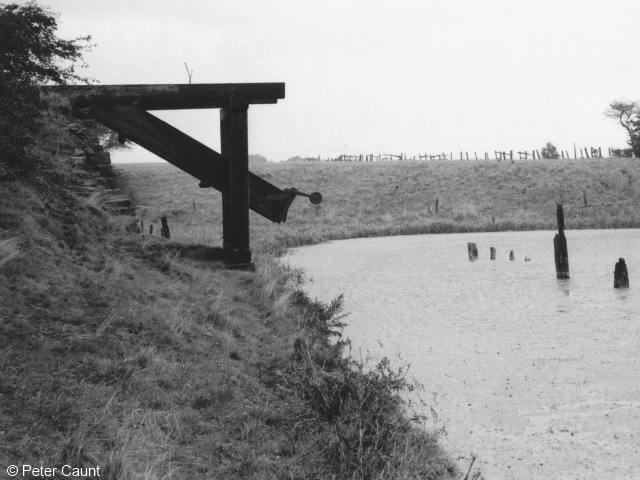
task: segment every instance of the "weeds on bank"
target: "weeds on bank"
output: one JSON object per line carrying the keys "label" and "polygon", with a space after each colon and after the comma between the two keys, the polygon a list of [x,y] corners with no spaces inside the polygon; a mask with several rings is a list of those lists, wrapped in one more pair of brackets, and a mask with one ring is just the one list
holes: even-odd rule
{"label": "weeds on bank", "polygon": [[328,305],[310,301],[298,290],[295,304],[302,312],[304,334],[295,338],[289,365],[280,377],[287,389],[304,399],[321,425],[326,425],[320,450],[332,473],[342,478],[368,479],[373,478],[412,478],[437,479],[453,473],[455,469],[441,449],[436,436],[428,433],[422,427],[424,418],[411,412],[401,394],[413,391],[414,385],[407,381],[405,368],[394,369],[386,358],[373,366],[349,356],[350,343],[342,338],[343,319],[341,295]]}
{"label": "weeds on bank", "polygon": [[0,206],[2,235],[0,293],[5,301],[0,306],[1,423],[6,426],[0,440],[1,463],[102,465],[104,477],[123,479],[177,479],[207,477],[238,479],[297,478],[445,478],[453,469],[433,436],[425,433],[408,416],[401,392],[409,387],[401,370],[393,370],[387,361],[371,368],[348,358],[348,343],[342,339],[341,298],[328,305],[311,302],[299,291],[300,273],[283,269],[268,255],[257,255],[257,273],[232,272],[183,257],[166,241],[129,234],[121,223],[65,191],[63,185],[72,180],[60,174],[59,186],[43,177],[43,187],[26,184],[0,185],[5,202]]}

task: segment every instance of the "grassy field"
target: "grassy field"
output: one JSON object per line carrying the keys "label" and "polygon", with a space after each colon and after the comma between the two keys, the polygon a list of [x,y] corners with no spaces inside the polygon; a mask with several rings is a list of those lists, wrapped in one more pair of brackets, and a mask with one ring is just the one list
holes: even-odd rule
{"label": "grassy field", "polygon": [[[132,217],[112,216],[100,207],[100,191],[86,198],[80,192],[92,176],[55,160],[24,179],[0,180],[0,383],[0,467],[19,464],[100,468],[100,478],[115,480],[181,480],[195,478],[254,479],[458,479],[455,466],[439,446],[437,436],[422,430],[419,417],[413,420],[400,394],[409,388],[401,371],[393,370],[388,363],[366,366],[348,358],[341,336],[339,301],[327,306],[308,301],[299,290],[297,277],[265,256],[259,256],[256,273],[225,270],[217,263],[197,261],[180,245],[130,231]],[[181,185],[153,175],[146,177],[150,194],[180,192]],[[178,220],[190,217],[180,210],[191,206],[191,194],[183,191],[183,205],[173,206],[172,224],[179,233]],[[195,189],[200,205],[197,219],[206,219],[204,199],[212,194]],[[189,239],[186,226],[180,235]]]}
{"label": "grassy field", "polygon": [[[287,222],[277,226],[252,213],[251,222],[252,248],[259,252],[279,251],[283,248],[334,239],[367,236],[465,231],[555,229],[555,202],[564,203],[567,228],[615,228],[640,226],[640,162],[633,159],[592,159],[501,162],[405,162],[370,164],[339,163],[259,164],[253,170],[281,188],[295,187],[304,192],[320,191],[324,198],[320,205],[311,205],[306,198],[297,198],[290,209]],[[175,240],[216,245],[221,244],[221,201],[219,192],[199,189],[194,179],[168,164],[119,164],[139,207],[138,213],[149,223],[158,223],[159,215],[167,215]],[[438,213],[434,210],[436,197],[439,201]]]}

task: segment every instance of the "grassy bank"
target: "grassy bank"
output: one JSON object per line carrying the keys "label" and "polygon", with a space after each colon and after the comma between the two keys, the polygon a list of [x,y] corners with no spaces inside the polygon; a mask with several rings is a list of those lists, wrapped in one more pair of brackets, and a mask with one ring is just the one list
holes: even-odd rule
{"label": "grassy bank", "polygon": [[[255,478],[452,478],[455,470],[433,437],[411,420],[399,394],[408,387],[402,374],[384,362],[371,370],[345,356],[347,345],[340,341],[339,303],[327,306],[311,303],[298,291],[295,275],[284,271],[266,256],[259,256],[257,273],[227,271],[214,263],[199,262],[192,249],[131,232],[131,218],[111,216],[100,207],[100,192],[82,197],[83,184],[95,179],[67,165],[48,163],[28,177],[0,182],[0,351],[0,466],[28,463],[33,465],[101,467],[101,478],[120,479]],[[147,178],[150,193],[166,194],[180,190],[183,183]],[[173,206],[172,227],[186,237],[189,226],[177,227],[176,218],[189,218],[191,205],[183,194],[184,205]],[[198,196],[196,221],[211,220],[212,212]]]}
{"label": "grassy bank", "polygon": [[[253,213],[251,220],[253,249],[257,251],[277,251],[283,248],[341,238],[404,234],[473,231],[555,229],[555,202],[564,202],[567,228],[615,228],[640,226],[640,162],[633,159],[593,159],[502,162],[409,162],[370,164],[311,163],[297,164],[259,164],[252,169],[280,187],[294,187],[306,192],[317,190],[323,193],[323,202],[317,206],[300,197],[293,202],[286,224],[273,225]],[[160,215],[167,215],[176,239],[183,241],[219,244],[221,237],[221,213],[220,194],[214,191],[198,189],[196,181],[169,164],[120,165],[139,206],[139,212],[148,222],[157,222]],[[439,201],[438,213],[434,210],[436,197]]]}

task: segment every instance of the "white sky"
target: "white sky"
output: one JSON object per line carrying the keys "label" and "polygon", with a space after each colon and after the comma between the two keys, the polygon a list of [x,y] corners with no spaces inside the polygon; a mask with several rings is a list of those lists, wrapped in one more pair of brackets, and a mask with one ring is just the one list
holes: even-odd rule
{"label": "white sky", "polygon": [[[480,0],[357,0],[263,0],[39,0],[59,14],[60,34],[63,38],[91,34],[97,47],[84,56],[89,65],[86,74],[103,84],[132,83],[187,83],[184,61],[194,70],[193,83],[286,81],[286,98],[275,105],[251,106],[249,118],[250,152],[263,154],[273,161],[294,156],[333,156],[343,153],[397,153],[483,151],[538,148],[552,140],[559,148],[572,150],[574,146],[625,146],[624,131],[602,115],[609,102],[616,99],[640,99],[640,68],[637,31],[640,3],[636,0]],[[163,112],[158,115],[217,150],[219,146],[218,110]],[[143,158],[137,149],[130,155]]]}

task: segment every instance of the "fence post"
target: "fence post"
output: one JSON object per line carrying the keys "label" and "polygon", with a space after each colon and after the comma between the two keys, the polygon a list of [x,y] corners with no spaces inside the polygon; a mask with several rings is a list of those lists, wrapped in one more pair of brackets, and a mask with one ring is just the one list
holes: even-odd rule
{"label": "fence post", "polygon": [[161,236],[166,239],[170,239],[170,233],[168,224],[167,219],[164,215],[161,218]]}

